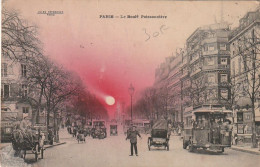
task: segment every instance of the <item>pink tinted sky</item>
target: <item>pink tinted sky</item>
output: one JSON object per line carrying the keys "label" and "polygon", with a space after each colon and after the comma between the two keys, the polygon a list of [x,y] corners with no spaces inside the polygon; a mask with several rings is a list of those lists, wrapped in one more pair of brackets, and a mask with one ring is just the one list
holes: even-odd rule
{"label": "pink tinted sky", "polygon": [[[232,27],[236,26],[239,20],[247,11],[256,9],[257,2],[243,2],[239,1],[223,2],[223,4],[219,1],[207,2],[153,1],[92,1],[52,0],[9,0],[5,2],[6,8],[18,10],[25,19],[39,27],[40,38],[44,44],[44,49],[47,55],[64,65],[65,67],[78,73],[91,92],[101,95],[110,95],[115,97],[117,101],[125,101],[128,105],[129,99],[128,88],[131,82],[135,87],[137,93],[146,87],[152,85],[154,81],[154,72],[156,67],[167,57],[172,55],[178,47],[183,47],[185,41],[192,32],[198,27],[203,25],[212,24],[216,21],[220,21],[221,7],[223,5],[223,18],[230,23]],[[101,19],[99,15],[129,15],[167,15],[167,19],[105,19]],[[168,28],[161,34],[154,38],[147,39],[144,29],[150,34],[155,32],[159,32],[162,25]],[[50,11],[48,10],[61,11],[65,13],[61,15],[51,16],[37,14],[38,11]]]}

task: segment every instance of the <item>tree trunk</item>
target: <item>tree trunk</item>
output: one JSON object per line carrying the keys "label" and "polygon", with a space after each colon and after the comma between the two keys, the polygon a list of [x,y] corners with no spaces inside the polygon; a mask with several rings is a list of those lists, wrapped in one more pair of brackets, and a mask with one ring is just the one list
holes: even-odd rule
{"label": "tree trunk", "polygon": [[38,107],[36,113],[36,122],[38,125],[39,121],[39,113],[41,110],[41,103],[43,92],[43,88],[42,86],[39,99],[38,103]]}
{"label": "tree trunk", "polygon": [[255,118],[255,112],[254,97],[252,100],[252,148],[257,148],[258,144],[256,138],[256,133]]}
{"label": "tree trunk", "polygon": [[50,105],[48,101],[47,103],[47,128],[49,126],[50,116]]}
{"label": "tree trunk", "polygon": [[57,128],[58,130],[57,125],[57,118],[56,111],[52,111],[54,112],[54,138],[55,142],[59,142],[59,139],[57,131],[58,131]]}

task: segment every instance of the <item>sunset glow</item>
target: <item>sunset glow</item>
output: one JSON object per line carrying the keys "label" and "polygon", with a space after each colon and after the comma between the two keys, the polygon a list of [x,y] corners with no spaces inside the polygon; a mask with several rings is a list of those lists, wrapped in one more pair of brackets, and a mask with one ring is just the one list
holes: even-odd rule
{"label": "sunset glow", "polygon": [[115,103],[115,99],[111,96],[107,96],[105,99],[106,103],[109,105],[114,105]]}

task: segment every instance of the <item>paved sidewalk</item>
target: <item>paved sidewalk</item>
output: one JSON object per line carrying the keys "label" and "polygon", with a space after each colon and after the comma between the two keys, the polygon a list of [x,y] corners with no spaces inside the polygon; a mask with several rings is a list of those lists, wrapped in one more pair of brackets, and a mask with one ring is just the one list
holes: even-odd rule
{"label": "paved sidewalk", "polygon": [[68,134],[67,130],[64,128],[65,129],[60,129],[59,134],[59,142],[58,143],[54,142],[53,145],[45,145],[45,148],[49,148],[65,144],[67,143],[68,139],[71,139],[72,137],[72,135]]}
{"label": "paved sidewalk", "polygon": [[259,148],[251,148],[251,146],[238,146],[232,145],[231,149],[238,151],[245,152],[253,154],[260,155],[260,153]]}
{"label": "paved sidewalk", "polygon": [[59,134],[59,136],[60,140],[64,140],[73,138],[71,134],[68,133],[66,128],[62,129],[60,129]]}
{"label": "paved sidewalk", "polygon": [[5,147],[11,145],[11,143],[0,143],[0,150],[1,150]]}
{"label": "paved sidewalk", "polygon": [[60,145],[66,144],[66,142],[60,142],[56,143],[53,143],[53,145],[45,145],[44,148],[49,148],[54,147]]}
{"label": "paved sidewalk", "polygon": [[[56,143],[55,141],[53,145],[46,145],[43,147],[48,148],[49,148],[61,145],[66,144],[66,140],[71,138],[73,137],[69,134],[68,133],[66,129],[61,129],[59,134],[60,136],[60,142]],[[0,150],[1,150],[6,147],[10,145],[10,146],[13,144],[9,143],[0,143]]]}

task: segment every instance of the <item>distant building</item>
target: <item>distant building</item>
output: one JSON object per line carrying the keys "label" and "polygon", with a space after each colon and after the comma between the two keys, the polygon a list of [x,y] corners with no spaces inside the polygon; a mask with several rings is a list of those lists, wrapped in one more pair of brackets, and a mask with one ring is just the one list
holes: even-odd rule
{"label": "distant building", "polygon": [[168,113],[172,115],[174,123],[175,122],[181,122],[183,121],[181,105],[181,81],[180,79],[181,75],[180,66],[182,62],[182,58],[180,54],[178,53],[176,53],[176,55],[171,62],[170,65],[169,73],[167,81],[167,85],[168,99],[169,99],[168,104]]}
{"label": "distant building", "polygon": [[181,75],[180,79],[181,83],[181,107],[183,123],[188,126],[191,124],[192,114],[193,107],[192,106],[192,98],[190,90],[191,90],[191,83],[188,60],[189,57],[188,57],[186,48],[183,48],[181,52],[181,62],[180,69]]}
{"label": "distant building", "polygon": [[170,70],[170,64],[173,59],[173,57],[167,57],[165,60],[165,62],[161,63],[159,67],[155,70],[155,79],[154,86],[157,88],[161,88],[166,86],[167,85],[167,81]]}
{"label": "distant building", "polygon": [[[166,115],[169,119],[168,115],[169,105],[168,103],[169,101],[168,83],[168,79],[170,71],[170,65],[174,58],[172,57],[167,57],[166,59],[165,57],[165,62],[161,63],[159,67],[155,70],[155,78],[154,87],[157,91],[157,99],[160,99],[161,107],[160,112],[158,108],[155,112],[156,117],[160,117],[162,116],[158,114],[163,114],[166,118]],[[172,119],[174,118],[169,118]]]}

